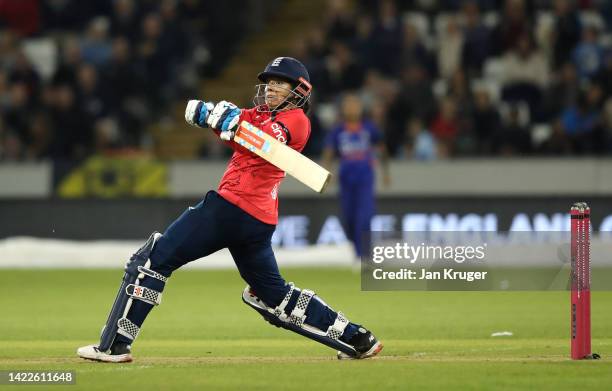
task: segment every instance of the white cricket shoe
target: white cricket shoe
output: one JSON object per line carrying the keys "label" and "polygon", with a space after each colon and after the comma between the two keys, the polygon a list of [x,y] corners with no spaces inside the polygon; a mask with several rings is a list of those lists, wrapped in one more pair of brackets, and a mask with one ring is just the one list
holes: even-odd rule
{"label": "white cricket shoe", "polygon": [[81,347],[77,349],[77,355],[84,359],[103,362],[122,363],[131,362],[132,358],[130,349],[130,345],[124,344],[114,344],[109,352],[104,352],[98,349],[98,345],[89,345]]}

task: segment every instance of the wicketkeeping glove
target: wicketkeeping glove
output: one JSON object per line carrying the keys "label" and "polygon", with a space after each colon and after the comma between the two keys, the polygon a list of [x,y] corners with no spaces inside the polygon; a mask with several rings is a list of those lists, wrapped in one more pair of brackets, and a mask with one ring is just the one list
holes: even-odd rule
{"label": "wicketkeeping glove", "polygon": [[220,138],[226,140],[231,140],[233,137],[237,128],[241,111],[235,104],[226,101],[222,101],[217,104],[209,115],[207,121],[208,125],[214,129],[221,131]]}
{"label": "wicketkeeping glove", "polygon": [[185,112],[185,118],[187,123],[194,126],[202,127],[206,127],[207,123],[206,121],[210,113],[214,109],[214,104],[211,102],[204,102],[200,100],[190,100],[187,105]]}

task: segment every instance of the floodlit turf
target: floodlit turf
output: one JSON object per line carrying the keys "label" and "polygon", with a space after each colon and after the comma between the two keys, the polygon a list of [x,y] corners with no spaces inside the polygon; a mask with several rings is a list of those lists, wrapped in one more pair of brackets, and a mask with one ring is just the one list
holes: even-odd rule
{"label": "floodlit turf", "polygon": [[[593,350],[603,356],[602,361],[569,361],[569,292],[360,292],[358,274],[349,270],[327,269],[288,269],[284,277],[300,286],[313,289],[330,304],[373,330],[386,346],[378,358],[361,361],[336,361],[334,351],[286,331],[269,326],[256,312],[241,303],[240,297],[244,284],[235,271],[179,271],[170,279],[161,305],[152,312],[134,348],[135,362],[121,365],[88,362],[75,357],[77,346],[95,342],[115,295],[122,271],[31,270],[23,271],[0,270],[0,369],[75,370],[78,385],[64,387],[71,390],[160,389],[326,390],[441,389],[610,389],[612,385],[612,292],[593,292]],[[491,338],[491,332],[512,331],[513,337]]]}

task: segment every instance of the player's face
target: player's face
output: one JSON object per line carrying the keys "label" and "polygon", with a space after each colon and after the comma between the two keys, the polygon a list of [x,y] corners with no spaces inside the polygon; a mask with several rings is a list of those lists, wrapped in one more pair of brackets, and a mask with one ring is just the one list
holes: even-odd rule
{"label": "player's face", "polygon": [[265,90],[265,99],[266,103],[269,107],[273,109],[282,104],[291,92],[292,88],[290,83],[277,79],[272,78],[268,80]]}
{"label": "player's face", "polygon": [[363,110],[361,101],[359,97],[355,95],[347,95],[344,99],[342,103],[342,109],[343,115],[345,120],[350,121],[359,121],[361,118]]}

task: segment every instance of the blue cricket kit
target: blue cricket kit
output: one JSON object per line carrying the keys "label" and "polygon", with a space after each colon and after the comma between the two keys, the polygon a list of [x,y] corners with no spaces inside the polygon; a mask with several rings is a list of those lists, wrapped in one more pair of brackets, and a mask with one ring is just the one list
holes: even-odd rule
{"label": "blue cricket kit", "polygon": [[344,225],[348,237],[354,245],[355,253],[360,257],[364,252],[364,235],[368,235],[370,228],[370,222],[374,212],[374,193],[375,177],[374,173],[375,155],[375,147],[382,139],[382,134],[371,121],[362,121],[355,124],[344,123],[335,128],[329,135],[327,141],[327,146],[333,149],[340,159],[339,174],[340,199]]}

